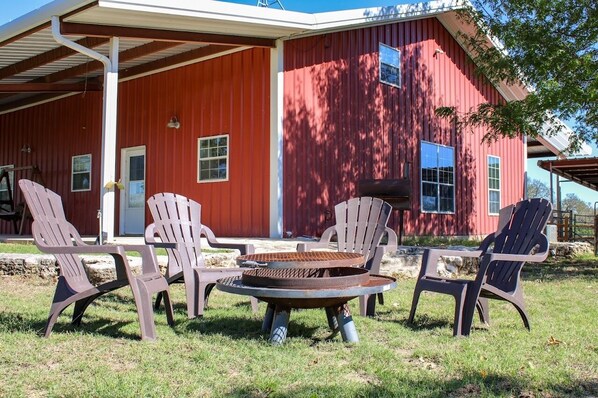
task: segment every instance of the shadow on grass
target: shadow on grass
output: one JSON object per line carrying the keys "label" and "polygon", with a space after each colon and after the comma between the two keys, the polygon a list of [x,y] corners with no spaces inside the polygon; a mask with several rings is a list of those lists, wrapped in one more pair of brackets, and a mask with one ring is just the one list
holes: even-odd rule
{"label": "shadow on grass", "polygon": [[[269,337],[269,332],[262,332],[262,319],[261,314],[252,316],[248,305],[247,316],[229,315],[221,311],[217,314],[206,311],[203,317],[188,321],[185,327],[186,331],[204,334],[205,335],[223,335],[236,340],[260,340]],[[293,320],[294,313],[291,313],[291,317],[288,329],[287,337],[299,337],[311,339],[315,331],[319,329],[319,326],[314,326],[310,321],[309,325],[301,320]]]}
{"label": "shadow on grass", "polygon": [[564,385],[556,382],[541,389],[531,386],[530,379],[523,374],[508,376],[481,371],[478,373],[469,373],[451,378],[440,377],[433,373],[426,377],[415,380],[407,375],[398,375],[389,382],[383,382],[379,380],[364,380],[364,386],[356,389],[348,388],[342,385],[333,385],[322,383],[301,383],[299,387],[276,386],[271,383],[258,382],[252,385],[242,386],[228,392],[226,396],[233,397],[253,398],[264,397],[394,397],[446,397],[453,398],[462,397],[469,398],[483,396],[556,397],[569,397],[594,396],[598,391],[598,380],[581,381],[571,380],[570,384]]}
{"label": "shadow on grass", "polygon": [[[140,340],[140,334],[134,334],[123,332],[123,327],[137,321],[125,322],[117,322],[103,318],[98,318],[94,316],[84,316],[81,325],[75,326],[71,324],[71,313],[61,314],[52,330],[52,334],[70,332],[81,332],[91,334],[97,334],[112,337],[124,338],[136,340]],[[0,313],[0,332],[13,333],[32,333],[43,337],[43,331],[46,325],[46,318],[42,319],[25,316],[18,314],[6,312]]]}
{"label": "shadow on grass", "polygon": [[588,279],[598,279],[598,256],[596,259],[564,258],[555,259],[551,257],[542,263],[526,263],[522,270],[522,276],[524,280],[538,279],[543,281],[571,279],[571,278]]}

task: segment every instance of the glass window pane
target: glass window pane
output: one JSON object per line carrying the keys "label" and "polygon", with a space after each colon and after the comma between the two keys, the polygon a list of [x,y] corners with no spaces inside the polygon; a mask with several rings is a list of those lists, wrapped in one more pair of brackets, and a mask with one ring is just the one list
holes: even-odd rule
{"label": "glass window pane", "polygon": [[438,186],[436,184],[422,183],[422,209],[425,211],[437,211],[438,208],[437,201],[438,194],[437,193]]}
{"label": "glass window pane", "polygon": [[130,163],[129,168],[130,166],[129,179],[131,181],[137,181],[144,180],[144,155],[140,155],[136,156],[130,156]]}
{"label": "glass window pane", "polygon": [[79,173],[73,175],[73,185],[72,189],[75,190],[89,190],[90,188],[90,174],[88,173]]}
{"label": "glass window pane", "polygon": [[379,46],[379,57],[380,79],[381,82],[400,87],[400,51],[395,48],[384,45],[380,43]]}
{"label": "glass window pane", "polygon": [[454,212],[454,187],[451,185],[440,185],[440,212]]}
{"label": "glass window pane", "polygon": [[218,136],[220,137],[204,138],[200,138],[199,161],[199,181],[220,180],[227,180],[227,174],[228,136]]}

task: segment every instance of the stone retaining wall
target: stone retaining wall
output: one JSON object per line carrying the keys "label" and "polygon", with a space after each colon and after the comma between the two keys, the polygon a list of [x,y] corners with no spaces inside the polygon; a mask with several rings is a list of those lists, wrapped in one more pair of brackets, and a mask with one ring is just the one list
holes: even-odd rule
{"label": "stone retaining wall", "polygon": [[[0,275],[12,276],[17,275],[52,279],[57,277],[58,271],[54,257],[50,255],[0,254]],[[419,274],[424,248],[414,247],[404,247],[395,253],[387,254],[382,258],[381,273],[387,275],[415,277]],[[116,275],[113,261],[110,256],[81,256],[86,270],[92,283],[96,284],[106,281],[115,279]],[[474,272],[477,268],[477,259],[456,257],[446,257],[439,260],[438,269],[440,276],[452,277]],[[569,257],[585,253],[592,253],[592,246],[586,243],[558,243],[551,245],[551,255]],[[212,267],[233,267],[238,253],[233,252],[229,253],[205,253],[206,265]],[[141,265],[141,257],[129,257],[129,261],[134,273],[139,272]],[[158,262],[163,273],[167,263],[167,256],[158,256]],[[472,250],[471,248],[459,247],[451,247],[451,249]]]}

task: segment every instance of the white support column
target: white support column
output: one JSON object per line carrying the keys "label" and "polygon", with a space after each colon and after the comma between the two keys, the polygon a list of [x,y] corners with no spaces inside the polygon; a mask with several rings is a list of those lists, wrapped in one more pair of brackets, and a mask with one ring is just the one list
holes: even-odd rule
{"label": "white support column", "polygon": [[110,53],[108,57],[95,51],[70,40],[63,36],[60,31],[60,20],[58,16],[51,16],[51,22],[52,34],[56,42],[101,62],[104,66],[104,89],[102,123],[102,135],[101,184],[100,209],[102,217],[102,224],[99,239],[102,244],[102,231],[107,233],[107,237],[110,241],[114,237],[115,197],[114,191],[105,188],[106,182],[115,181],[116,157],[116,135],[118,80],[118,65],[119,39],[115,37],[110,40]]}
{"label": "white support column", "polygon": [[118,90],[119,38],[113,37],[110,41],[110,53],[109,57],[111,62],[110,68],[105,68],[104,79],[104,88],[102,142],[102,169],[101,178],[102,184],[101,193],[102,231],[107,233],[107,240],[113,240],[115,228],[114,222],[115,216],[115,189],[109,189],[105,188],[106,184],[111,181],[117,181],[116,176],[116,150],[117,128],[117,104]]}
{"label": "white support column", "polygon": [[269,230],[271,238],[281,238],[283,235],[282,227],[283,205],[282,199],[283,191],[283,134],[284,102],[284,76],[283,61],[284,49],[282,40],[277,40],[275,48],[271,50],[270,71],[270,171],[270,225]]}

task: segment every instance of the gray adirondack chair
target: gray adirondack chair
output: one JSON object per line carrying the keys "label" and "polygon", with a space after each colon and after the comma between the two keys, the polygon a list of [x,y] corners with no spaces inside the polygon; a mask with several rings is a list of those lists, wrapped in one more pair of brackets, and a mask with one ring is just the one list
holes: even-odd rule
{"label": "gray adirondack chair", "polygon": [[[538,198],[521,201],[500,210],[498,226],[496,232],[487,236],[477,250],[469,252],[452,250],[428,249],[423,255],[422,266],[415,288],[408,323],[413,322],[421,292],[426,291],[448,294],[454,296],[456,302],[454,319],[453,334],[457,336],[470,334],[475,310],[477,309],[482,322],[489,324],[488,298],[509,301],[518,311],[526,328],[530,329],[529,318],[526,311],[520,276],[521,269],[526,262],[543,262],[548,255],[549,243],[543,231],[551,215],[552,205],[547,200]],[[475,280],[452,279],[440,277],[437,271],[438,260],[442,256],[476,257],[481,260]],[[538,248],[535,254],[530,254],[534,248]]]}
{"label": "gray adirondack chair", "polygon": [[[329,248],[332,239],[336,234],[338,245],[337,251],[359,253],[363,255],[366,261],[364,267],[374,274],[378,274],[380,270],[380,263],[385,252],[397,251],[397,235],[387,224],[392,208],[390,204],[378,198],[366,197],[357,197],[335,205],[335,213],[336,225],[332,226],[325,230],[319,242],[304,242],[297,244],[297,251],[302,252],[317,249]],[[376,296],[360,296],[360,315],[365,316],[373,316],[375,312]],[[381,244],[382,239],[386,234],[389,238],[386,245]],[[378,297],[380,304],[383,304],[383,295],[379,293]]]}
{"label": "gray adirondack chair", "polygon": [[[211,229],[201,223],[201,205],[195,201],[174,193],[159,193],[149,198],[147,202],[154,221],[145,229],[145,242],[166,249],[168,256],[168,264],[166,275],[169,284],[176,282],[185,282],[185,287],[188,318],[191,319],[202,315],[208,303],[209,295],[217,280],[226,277],[240,276],[246,269],[237,267],[226,268],[206,267],[204,257],[201,250],[201,236],[205,236],[209,245],[215,248],[223,248],[239,250],[240,254],[250,254],[254,252],[254,246],[250,244],[223,243],[218,241]],[[252,297],[251,301],[253,312],[257,311],[258,300]],[[156,301],[156,307],[160,306],[160,296]]]}
{"label": "gray adirondack chair", "polygon": [[[152,304],[152,294],[162,292],[165,297],[167,321],[172,326],[174,322],[167,281],[160,273],[153,248],[147,245],[103,246],[88,245],[84,243],[76,229],[66,220],[60,196],[39,184],[22,178],[19,184],[34,220],[32,226],[32,233],[36,245],[41,251],[55,256],[60,268],[60,274],[50,312],[44,332],[45,338],[49,336],[58,317],[70,304],[75,303],[71,324],[79,325],[86,309],[97,297],[121,287],[130,286],[133,294],[141,329],[141,339],[153,341],[156,337]],[[108,254],[113,257],[116,267],[117,279],[97,286],[92,285],[87,276],[79,254]],[[140,275],[134,275],[129,266],[125,251],[138,251],[142,257],[142,269]]]}

